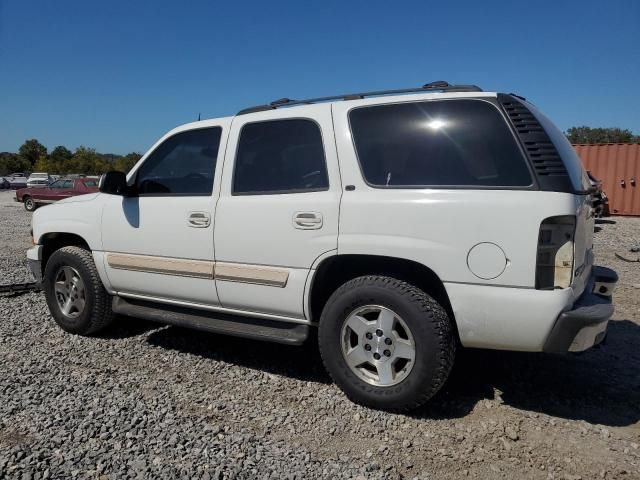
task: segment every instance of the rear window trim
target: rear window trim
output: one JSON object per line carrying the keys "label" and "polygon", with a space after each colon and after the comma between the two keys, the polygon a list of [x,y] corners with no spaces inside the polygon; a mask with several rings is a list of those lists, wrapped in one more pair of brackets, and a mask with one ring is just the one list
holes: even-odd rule
{"label": "rear window trim", "polygon": [[[493,97],[488,98],[480,97],[464,97],[460,98],[452,98],[398,101],[397,102],[369,104],[361,106],[355,106],[346,111],[351,141],[362,179],[367,186],[373,189],[382,190],[488,190],[535,191],[539,189],[535,175],[521,143],[504,113],[497,104],[497,99]],[[452,101],[459,101],[462,100],[467,100],[484,102],[490,105],[498,112],[515,143],[519,151],[529,173],[531,180],[531,184],[526,186],[505,186],[483,185],[461,185],[457,184],[447,185],[377,185],[369,182],[365,175],[355,142],[355,138],[351,122],[351,113],[356,110],[382,106],[416,103],[422,103]]]}
{"label": "rear window trim", "polygon": [[[231,196],[243,196],[278,195],[323,192],[331,190],[331,181],[329,173],[327,154],[324,133],[321,124],[315,119],[311,117],[299,116],[270,118],[252,121],[250,120],[244,122],[238,132],[236,146],[233,158],[233,168],[230,188]],[[324,167],[327,180],[327,186],[319,188],[278,190],[241,192],[235,192],[235,182],[237,171],[237,161],[243,129],[248,125],[263,123],[270,123],[280,121],[287,121],[289,120],[305,120],[314,123],[319,130],[324,161]]]}

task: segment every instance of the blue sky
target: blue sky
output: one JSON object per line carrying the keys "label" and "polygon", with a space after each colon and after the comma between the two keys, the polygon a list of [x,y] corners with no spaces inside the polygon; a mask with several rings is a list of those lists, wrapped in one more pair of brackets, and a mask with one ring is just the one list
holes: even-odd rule
{"label": "blue sky", "polygon": [[0,0],[0,151],[15,151],[25,139],[35,137],[50,149],[61,144],[73,149],[81,145],[112,153],[143,152],[169,128],[195,119],[200,111],[203,118],[230,115],[244,107],[283,97],[302,98],[356,91],[417,86],[433,80],[478,84],[485,89],[518,93],[532,100],[564,130],[572,125],[617,126],[640,133],[640,4],[637,0],[501,2],[486,0],[445,2],[309,1],[269,2],[159,1]]}

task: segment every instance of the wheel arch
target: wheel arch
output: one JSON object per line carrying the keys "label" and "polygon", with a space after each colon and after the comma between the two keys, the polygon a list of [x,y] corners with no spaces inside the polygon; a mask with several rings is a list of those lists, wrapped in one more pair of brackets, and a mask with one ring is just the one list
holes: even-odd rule
{"label": "wheel arch", "polygon": [[44,272],[47,262],[50,257],[55,251],[67,246],[77,246],[85,249],[91,251],[88,242],[81,236],[77,234],[64,232],[50,232],[42,235],[39,240],[39,244],[42,245],[42,271]]}
{"label": "wheel arch", "polygon": [[457,328],[450,301],[443,282],[433,270],[418,262],[402,258],[374,255],[347,254],[345,255],[334,255],[322,260],[316,269],[311,282],[308,303],[308,309],[311,320],[314,324],[318,322],[324,306],[331,295],[339,286],[354,278],[365,275],[385,275],[405,281],[414,285],[427,293],[443,306],[452,320],[457,336]]}

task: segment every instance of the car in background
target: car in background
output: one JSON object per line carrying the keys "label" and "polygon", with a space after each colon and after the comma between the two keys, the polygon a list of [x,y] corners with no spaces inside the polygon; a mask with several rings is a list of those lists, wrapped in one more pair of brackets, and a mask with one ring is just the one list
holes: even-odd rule
{"label": "car in background", "polygon": [[10,183],[8,179],[4,177],[0,177],[0,189],[9,189],[11,184]]}
{"label": "car in background", "polygon": [[15,201],[23,203],[26,211],[34,211],[39,205],[51,203],[74,196],[97,192],[98,190],[98,178],[92,177],[86,177],[82,178],[62,178],[48,185],[23,188],[16,191]]}
{"label": "car in background", "polygon": [[593,189],[592,198],[592,205],[594,212],[596,218],[608,217],[610,214],[609,203],[608,198],[602,187],[602,181],[598,179],[589,171],[586,171],[587,175]]}
{"label": "car in background", "polygon": [[13,174],[8,177],[6,177],[10,184],[9,188],[16,190],[27,187],[27,177],[22,174]]}
{"label": "car in background", "polygon": [[53,182],[48,173],[42,172],[34,172],[28,177],[27,182],[27,187],[44,186],[48,185]]}

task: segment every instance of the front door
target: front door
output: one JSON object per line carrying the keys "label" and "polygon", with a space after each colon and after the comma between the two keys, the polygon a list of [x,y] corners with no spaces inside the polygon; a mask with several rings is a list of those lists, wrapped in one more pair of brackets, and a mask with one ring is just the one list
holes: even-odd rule
{"label": "front door", "polygon": [[303,302],[305,283],[312,265],[321,255],[337,250],[339,204],[341,191],[330,105],[324,104],[248,114],[235,117],[226,154],[221,193],[216,209],[215,228],[216,261],[215,274],[217,290],[223,307],[305,319]]}
{"label": "front door", "polygon": [[102,218],[102,232],[105,266],[110,283],[117,294],[205,305],[219,305],[213,277],[214,254],[213,233],[214,208],[219,186],[220,165],[223,154],[220,150],[221,138],[226,138],[229,123],[216,123],[203,128],[185,130],[167,135],[141,162],[129,178],[135,197],[111,196],[105,205]]}

